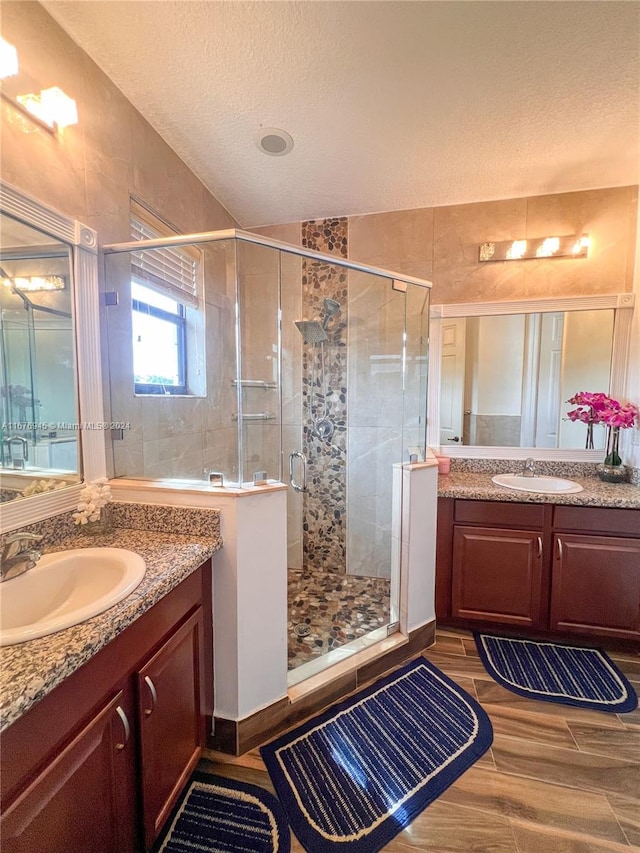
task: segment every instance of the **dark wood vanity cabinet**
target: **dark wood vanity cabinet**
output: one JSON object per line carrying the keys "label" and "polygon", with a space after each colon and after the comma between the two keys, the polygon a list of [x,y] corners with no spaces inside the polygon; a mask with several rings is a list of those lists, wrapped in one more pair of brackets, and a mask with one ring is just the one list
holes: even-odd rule
{"label": "dark wood vanity cabinet", "polygon": [[436,571],[436,615],[439,622],[469,627],[502,627],[562,635],[590,636],[635,641],[640,640],[640,511],[542,504],[439,499]]}
{"label": "dark wood vanity cabinet", "polygon": [[640,640],[640,510],[587,508],[558,506],[554,514],[550,627],[554,631],[615,638],[625,640]]}
{"label": "dark wood vanity cabinet", "polygon": [[0,847],[4,853],[125,853],[150,849],[185,782],[197,762],[211,726],[213,706],[212,684],[211,563],[206,563],[2,733],[2,816],[0,820]]}

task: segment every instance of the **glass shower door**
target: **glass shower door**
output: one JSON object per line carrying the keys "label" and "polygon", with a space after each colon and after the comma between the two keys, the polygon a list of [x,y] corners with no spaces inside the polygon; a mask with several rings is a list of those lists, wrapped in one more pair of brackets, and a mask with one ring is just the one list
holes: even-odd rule
{"label": "glass shower door", "polygon": [[[282,281],[283,324],[283,375],[294,375],[298,363],[301,394],[293,396],[289,420],[283,430],[285,451],[301,453],[306,463],[306,489],[300,492],[303,459],[295,458],[294,486],[289,486],[289,654],[290,684],[386,636],[388,626],[398,618],[398,572],[399,549],[394,547],[392,533],[394,465],[402,463],[406,445],[404,401],[407,357],[406,294],[385,277],[302,258],[302,288],[292,275]],[[289,338],[290,350],[284,343]]]}
{"label": "glass shower door", "polygon": [[282,480],[281,451],[280,331],[279,316],[280,286],[280,250],[248,242],[236,242],[237,306],[237,340],[239,344],[239,376],[234,382],[236,389],[236,411],[233,416],[238,422],[239,482],[246,484],[257,483],[266,480]]}

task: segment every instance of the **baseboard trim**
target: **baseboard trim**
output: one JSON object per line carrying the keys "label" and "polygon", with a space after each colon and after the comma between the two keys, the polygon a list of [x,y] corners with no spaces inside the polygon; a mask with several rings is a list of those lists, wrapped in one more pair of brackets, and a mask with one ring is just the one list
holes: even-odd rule
{"label": "baseboard trim", "polygon": [[358,666],[357,655],[353,656],[353,666],[349,671],[341,673],[314,690],[307,693],[294,701],[286,697],[259,711],[239,721],[214,717],[214,730],[209,746],[213,749],[233,755],[240,755],[277,736],[309,716],[344,698],[349,694],[392,669],[401,665],[434,643],[436,622],[432,621],[409,633],[406,641]]}

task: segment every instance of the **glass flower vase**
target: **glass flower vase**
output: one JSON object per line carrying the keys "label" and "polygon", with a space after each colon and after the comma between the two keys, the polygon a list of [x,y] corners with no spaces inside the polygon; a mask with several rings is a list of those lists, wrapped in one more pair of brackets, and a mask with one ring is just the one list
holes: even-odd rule
{"label": "glass flower vase", "polygon": [[596,474],[601,481],[609,483],[622,483],[627,481],[627,467],[621,464],[617,465],[608,464],[606,462],[596,465]]}
{"label": "glass flower vase", "polygon": [[627,472],[619,453],[620,427],[609,426],[607,441],[607,454],[603,463],[599,464],[596,468],[597,475],[603,482],[614,483],[619,483],[627,481]]}
{"label": "glass flower vase", "polygon": [[93,536],[103,535],[109,533],[112,528],[112,524],[110,514],[107,510],[107,507],[103,507],[101,510],[99,519],[95,521],[89,521],[85,524],[80,526],[80,533]]}

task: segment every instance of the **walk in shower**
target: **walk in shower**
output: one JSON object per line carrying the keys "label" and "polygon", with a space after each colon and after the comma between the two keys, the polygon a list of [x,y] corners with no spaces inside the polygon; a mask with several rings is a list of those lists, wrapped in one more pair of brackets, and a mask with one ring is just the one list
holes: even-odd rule
{"label": "walk in shower", "polygon": [[287,533],[289,608],[288,659],[293,681],[305,676],[311,664],[328,653],[330,661],[356,646],[386,636],[398,620],[399,546],[392,533],[392,521],[401,508],[398,477],[394,494],[394,467],[425,450],[429,282],[352,263],[344,257],[294,246],[237,230],[111,246],[105,256],[111,403],[110,419],[123,426],[113,438],[113,469],[116,477],[206,482],[230,488],[258,488],[265,483],[287,483]]}

